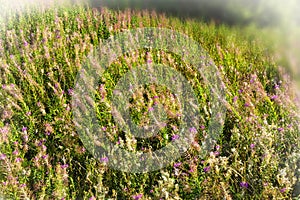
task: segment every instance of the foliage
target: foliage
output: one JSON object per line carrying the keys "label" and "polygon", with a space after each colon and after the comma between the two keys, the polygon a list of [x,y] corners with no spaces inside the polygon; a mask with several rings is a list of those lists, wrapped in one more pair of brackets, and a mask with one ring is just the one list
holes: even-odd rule
{"label": "foliage", "polygon": [[[293,187],[298,180],[295,173],[299,154],[299,121],[289,79],[283,69],[279,68],[273,58],[273,50],[257,29],[244,29],[222,26],[191,20],[182,21],[176,18],[167,18],[154,12],[129,10],[114,12],[104,8],[97,10],[84,7],[71,7],[67,8],[52,8],[42,12],[38,10],[16,14],[8,19],[0,37],[0,81],[1,85],[0,96],[0,166],[0,190],[7,198],[18,199],[192,199],[281,199],[292,198]],[[164,137],[157,136],[153,141],[135,140],[131,139],[114,126],[106,104],[110,102],[110,95],[119,77],[131,68],[147,62],[149,57],[156,63],[160,63],[173,67],[187,77],[196,91],[202,113],[202,120],[198,130],[197,140],[185,154],[173,164],[159,171],[142,174],[131,174],[110,169],[104,160],[96,160],[84,147],[75,129],[72,119],[71,101],[76,75],[89,52],[103,40],[120,31],[138,27],[164,27],[185,33],[200,43],[213,59],[220,71],[227,90],[226,96],[227,108],[225,125],[217,146],[210,154],[203,158],[199,157],[201,140],[207,132],[207,125],[209,118],[209,93],[195,69],[188,69],[178,57],[167,52],[152,50],[146,54],[145,50],[119,58],[110,67],[99,84],[98,118],[101,125],[105,126],[108,133],[113,134],[113,140],[129,150],[136,151],[142,148],[147,151],[152,144],[159,148],[170,140],[176,128],[176,120],[172,121],[161,133]],[[154,96],[159,96],[156,100],[165,105],[170,112],[176,113],[176,102],[168,100],[172,95],[167,89],[153,85],[149,85],[133,95],[131,103],[132,112],[137,121],[147,121],[147,112],[154,102]]]}

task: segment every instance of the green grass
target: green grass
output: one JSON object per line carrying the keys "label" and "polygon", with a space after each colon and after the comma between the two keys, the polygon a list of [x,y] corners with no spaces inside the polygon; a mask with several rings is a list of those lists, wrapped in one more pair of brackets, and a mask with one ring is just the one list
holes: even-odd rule
{"label": "green grass", "polygon": [[[246,199],[291,199],[294,185],[298,181],[295,173],[296,163],[299,153],[299,121],[289,79],[283,69],[279,68],[274,58],[275,48],[270,45],[272,41],[262,32],[254,27],[244,28],[221,26],[193,20],[182,21],[176,18],[167,18],[163,15],[145,11],[123,11],[115,12],[105,9],[100,11],[82,7],[49,8],[44,12],[34,10],[9,16],[0,34],[0,82],[2,86],[0,93],[0,167],[0,193],[12,199],[109,199],[133,199],[141,193],[141,199]],[[93,157],[84,147],[75,129],[71,107],[72,91],[75,86],[76,76],[89,52],[103,40],[125,29],[133,29],[139,27],[164,27],[189,35],[203,47],[214,61],[226,86],[227,107],[225,124],[217,146],[210,154],[203,158],[199,157],[201,141],[206,133],[210,117],[209,92],[208,88],[197,74],[197,70],[189,67],[176,55],[158,50],[148,50],[153,62],[170,66],[184,75],[192,85],[198,98],[201,117],[196,141],[184,155],[169,166],[158,171],[141,174],[127,173],[110,169],[105,163]],[[167,88],[155,85],[148,85],[136,92],[131,99],[131,107],[133,118],[139,123],[147,123],[147,110],[155,103],[150,99],[159,94],[158,102],[165,106],[168,113],[169,124],[155,137],[150,140],[134,140],[116,127],[107,105],[111,100],[111,94],[118,80],[130,69],[147,62],[146,49],[142,49],[136,54],[131,54],[118,58],[106,71],[98,84],[103,88],[97,92],[97,117],[101,126],[105,126],[113,142],[119,141],[122,148],[135,152],[143,148],[147,151],[152,147],[157,150],[167,144],[174,133],[173,127],[178,123],[173,115],[178,111],[178,102],[167,100],[171,95]],[[249,187],[242,187],[241,182],[247,182]],[[182,163],[178,166],[174,168],[174,163]]]}

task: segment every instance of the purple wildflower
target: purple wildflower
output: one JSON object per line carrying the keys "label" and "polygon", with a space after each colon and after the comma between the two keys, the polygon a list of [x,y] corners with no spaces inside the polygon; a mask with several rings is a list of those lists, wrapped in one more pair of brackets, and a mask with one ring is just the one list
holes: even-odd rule
{"label": "purple wildflower", "polygon": [[181,117],[183,115],[179,113],[176,114],[177,117]]}
{"label": "purple wildflower", "polygon": [[71,97],[74,93],[74,92],[72,88],[71,88],[69,90],[68,88],[68,93]]}
{"label": "purple wildflower", "polygon": [[1,154],[0,156],[0,160],[4,160],[6,157],[6,155],[5,154]]}
{"label": "purple wildflower", "polygon": [[60,166],[62,167],[60,168],[65,169],[69,167],[69,165],[67,164],[65,164]]}
{"label": "purple wildflower", "polygon": [[151,107],[147,110],[150,112],[154,110],[154,109],[155,108]]}
{"label": "purple wildflower", "polygon": [[204,172],[206,173],[210,171],[210,166],[204,168]]}
{"label": "purple wildflower", "polygon": [[248,188],[249,184],[246,182],[240,182],[240,187],[244,188]]}
{"label": "purple wildflower", "polygon": [[109,161],[108,157],[104,157],[100,159],[102,160],[101,161],[105,163],[107,163]]}
{"label": "purple wildflower", "polygon": [[5,127],[1,128],[0,129],[0,133],[5,134],[7,134],[9,130],[8,129],[6,125]]}
{"label": "purple wildflower", "polygon": [[48,130],[46,133],[45,131],[45,135],[49,136],[51,134]]}
{"label": "purple wildflower", "polygon": [[193,168],[192,168],[188,171],[191,173],[192,173],[196,170]]}
{"label": "purple wildflower", "polygon": [[183,163],[179,162],[174,164],[174,168],[176,168],[180,166],[181,166],[181,164]]}
{"label": "purple wildflower", "polygon": [[133,198],[135,200],[140,200],[138,199],[142,198],[143,194],[137,194],[139,195],[134,195]]}
{"label": "purple wildflower", "polygon": [[177,135],[173,135],[172,137],[172,141],[179,139],[180,136],[176,134]]}
{"label": "purple wildflower", "polygon": [[286,188],[283,188],[279,191],[282,193],[286,192]]}
{"label": "purple wildflower", "polygon": [[42,146],[42,145],[44,141],[42,140],[40,140],[38,144],[38,146]]}
{"label": "purple wildflower", "polygon": [[13,151],[13,155],[18,155],[19,154],[18,150],[14,150],[16,151]]}
{"label": "purple wildflower", "polygon": [[271,100],[274,100],[278,98],[278,96],[277,95],[273,95],[272,97],[271,95]]}
{"label": "purple wildflower", "polygon": [[249,107],[251,105],[249,103],[245,103],[244,105],[245,107]]}
{"label": "purple wildflower", "polygon": [[22,129],[22,133],[23,132],[27,131],[27,127],[24,127],[23,125]]}
{"label": "purple wildflower", "polygon": [[255,145],[256,144],[251,143],[253,144],[250,144],[250,148],[253,149],[254,149]]}
{"label": "purple wildflower", "polygon": [[233,99],[233,102],[236,102],[238,98],[236,95]]}
{"label": "purple wildflower", "polygon": [[277,129],[279,130],[278,131],[280,132],[284,130],[282,127]]}
{"label": "purple wildflower", "polygon": [[28,135],[24,135],[23,138],[25,142],[28,141]]}
{"label": "purple wildflower", "polygon": [[197,129],[194,127],[192,127],[188,130],[192,133],[197,133]]}
{"label": "purple wildflower", "polygon": [[44,151],[48,150],[46,149],[48,148],[44,145],[42,145],[43,152]]}
{"label": "purple wildflower", "polygon": [[17,163],[22,161],[22,158],[19,158],[19,157],[15,159],[16,164]]}

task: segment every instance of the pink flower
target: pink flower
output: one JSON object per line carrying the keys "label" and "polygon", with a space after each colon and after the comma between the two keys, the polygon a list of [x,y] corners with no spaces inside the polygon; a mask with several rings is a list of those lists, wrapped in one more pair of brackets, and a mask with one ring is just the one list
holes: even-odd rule
{"label": "pink flower", "polygon": [[23,125],[22,129],[22,133],[23,132],[27,131],[27,127],[24,127]]}
{"label": "pink flower", "polygon": [[233,102],[236,102],[238,98],[236,95],[233,99]]}
{"label": "pink flower", "polygon": [[104,157],[100,159],[102,160],[101,161],[105,163],[107,163],[109,161],[108,157]]}
{"label": "pink flower", "polygon": [[277,95],[273,95],[271,98],[271,100],[274,100],[278,98],[278,96]]}
{"label": "pink flower", "polygon": [[197,129],[194,127],[192,127],[188,130],[192,133],[197,133]]}
{"label": "pink flower", "polygon": [[181,164],[183,163],[179,162],[174,164],[174,168],[176,168],[180,166],[181,166]]}
{"label": "pink flower", "polygon": [[4,160],[6,157],[6,155],[5,154],[1,154],[0,156],[0,160]]}
{"label": "pink flower", "polygon": [[286,192],[286,188],[283,188],[279,191],[282,193]]}
{"label": "pink flower", "polygon": [[18,155],[19,154],[18,150],[14,150],[16,151],[13,151],[13,155]]}
{"label": "pink flower", "polygon": [[249,103],[245,103],[244,105],[245,107],[249,107],[251,105]]}
{"label": "pink flower", "polygon": [[140,200],[138,199],[142,198],[143,194],[139,194],[134,196],[133,197],[134,200]]}
{"label": "pink flower", "polygon": [[62,167],[60,168],[65,169],[69,167],[69,165],[67,164],[65,164],[60,166]]}
{"label": "pink flower", "polygon": [[180,136],[178,135],[173,135],[172,137],[172,141],[179,139]]}

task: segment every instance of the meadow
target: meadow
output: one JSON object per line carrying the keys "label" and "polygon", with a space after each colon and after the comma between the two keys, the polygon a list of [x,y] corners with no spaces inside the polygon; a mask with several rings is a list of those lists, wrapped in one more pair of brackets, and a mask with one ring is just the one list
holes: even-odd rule
{"label": "meadow", "polygon": [[[279,61],[274,43],[276,37],[253,26],[242,28],[188,19],[183,20],[150,11],[136,11],[132,10],[114,11],[105,8],[97,9],[81,6],[51,8],[42,10],[35,9],[21,13],[13,13],[6,18],[0,30],[0,115],[0,193],[6,199],[177,199],[296,199],[299,194],[299,117],[292,80],[284,66],[284,62]],[[72,106],[76,77],[91,50],[113,35],[128,29],[142,28],[144,27],[159,27],[174,30],[187,35],[199,43],[214,61],[226,88],[226,117],[222,132],[213,150],[204,157],[200,156],[202,140],[207,133],[211,115],[210,92],[196,69],[183,62],[180,56],[157,49],[142,49],[117,58],[104,73],[95,92],[95,98],[98,122],[103,128],[111,141],[122,148],[132,152],[146,152],[161,148],[173,140],[178,124],[178,102],[167,88],[151,84],[141,88],[134,93],[130,102],[131,113],[136,123],[147,124],[149,111],[155,103],[162,104],[167,111],[168,124],[152,139],[136,139],[122,131],[112,118],[109,106],[116,83],[129,70],[151,61],[169,66],[181,73],[188,80],[195,92],[201,116],[195,141],[181,157],[162,169],[145,173],[136,173],[124,172],[112,169],[107,164],[107,159],[97,159],[87,150],[77,132],[73,120]]]}

